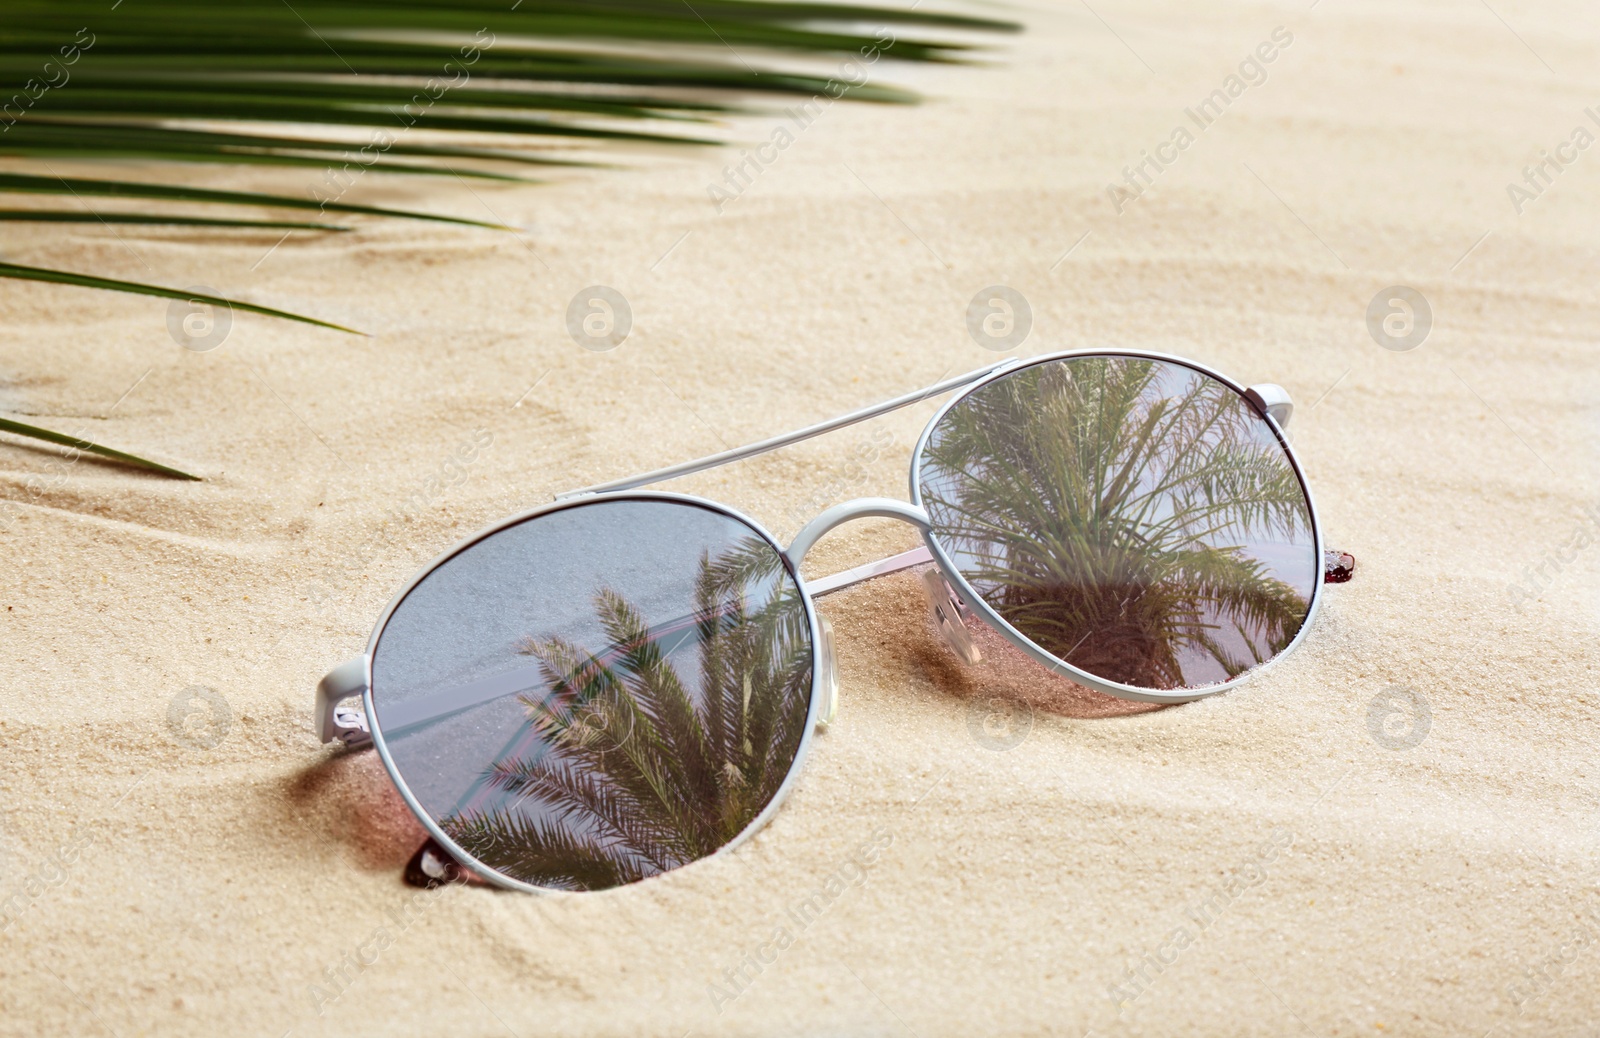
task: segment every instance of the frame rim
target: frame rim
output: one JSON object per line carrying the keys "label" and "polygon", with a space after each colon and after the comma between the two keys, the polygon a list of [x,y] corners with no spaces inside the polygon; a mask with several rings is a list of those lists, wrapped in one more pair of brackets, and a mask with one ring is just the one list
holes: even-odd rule
{"label": "frame rim", "polygon": [[[796,566],[767,528],[735,509],[698,496],[667,492],[634,490],[592,495],[550,503],[518,513],[480,529],[459,541],[417,570],[388,602],[371,631],[363,658],[365,685],[361,698],[372,738],[372,744],[401,797],[432,839],[448,850],[464,868],[493,886],[546,896],[579,896],[636,886],[736,850],[772,820],[794,788],[810,750],[823,707],[822,636],[815,604]],[[797,587],[804,607],[810,636],[812,675],[806,721],[793,759],[781,784],[766,805],[734,838],[703,857],[634,882],[599,891],[579,890],[571,891],[532,884],[489,868],[451,839],[410,790],[388,749],[374,701],[373,664],[380,639],[397,609],[421,582],[460,553],[511,527],[559,511],[624,500],[661,502],[701,508],[738,521],[766,542],[779,557],[787,574]]]}
{"label": "frame rim", "polygon": [[1123,684],[1095,676],[1041,649],[1003,618],[975,589],[938,542],[931,526],[920,533],[936,564],[983,622],[1054,674],[1124,700],[1172,705],[1202,700],[1233,689],[1260,675],[1292,652],[1307,636],[1319,610],[1325,585],[1322,562],[1324,551],[1321,526],[1309,482],[1288,438],[1276,420],[1249,401],[1246,387],[1204,363],[1165,353],[1127,349],[1083,349],[1050,353],[1014,362],[974,382],[940,406],[921,432],[913,451],[909,477],[911,504],[926,512],[919,477],[924,464],[924,452],[933,431],[952,408],[983,387],[1026,368],[1066,359],[1096,357],[1123,357],[1167,362],[1198,372],[1229,388],[1268,425],[1286,456],[1305,497],[1313,535],[1316,568],[1310,603],[1297,633],[1285,647],[1268,660],[1225,682],[1189,689],[1164,691]]}

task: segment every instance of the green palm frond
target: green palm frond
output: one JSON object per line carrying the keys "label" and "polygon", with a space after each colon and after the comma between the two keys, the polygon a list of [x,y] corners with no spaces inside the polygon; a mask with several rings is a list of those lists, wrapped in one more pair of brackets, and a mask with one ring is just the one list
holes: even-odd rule
{"label": "green palm frond", "polygon": [[0,418],[0,431],[69,447],[112,460],[126,463],[162,474],[188,480],[198,481],[200,477],[144,458],[107,447],[94,442],[62,434],[36,426]]}
{"label": "green palm frond", "polygon": [[[294,6],[262,0],[177,0],[105,10],[102,4],[73,0],[11,4],[0,37],[0,80],[24,84],[20,94],[0,98],[0,156],[321,167],[328,183],[310,186],[305,198],[211,191],[170,185],[71,181],[57,177],[0,174],[0,191],[299,208],[486,225],[476,221],[341,203],[351,173],[375,172],[523,179],[491,168],[500,164],[572,164],[574,160],[532,147],[543,139],[711,144],[704,136],[643,130],[648,121],[695,122],[742,109],[738,102],[683,92],[833,96],[838,80],[773,68],[771,52],[850,55],[885,52],[906,60],[953,60],[969,46],[826,27],[865,24],[965,32],[1015,29],[1006,22],[883,8],[729,0],[692,6],[661,0],[593,3],[527,0],[508,12],[501,3],[379,3],[374,0],[306,0]],[[413,129],[502,138],[494,148],[401,139]],[[914,100],[914,95],[850,79],[849,98],[885,102]],[[295,125],[299,136],[250,128]],[[684,57],[660,57],[663,48],[683,50]]]}
{"label": "green palm frond", "polygon": [[[357,335],[364,333],[341,325],[236,299],[154,285],[64,271],[0,262],[0,279],[20,280],[104,290],[205,304],[289,320]],[[117,460],[123,461],[165,474],[192,480],[199,478],[180,471],[87,441],[80,441],[21,423],[9,422],[0,425],[3,429],[21,436],[71,446]],[[169,222],[152,218],[149,222]],[[0,221],[7,218],[0,213]]]}
{"label": "green palm frond", "polygon": [[229,308],[295,321],[357,335],[362,333],[344,326],[234,299],[144,284],[0,262],[0,277],[109,290],[178,300],[199,302],[216,307]]}
{"label": "green palm frond", "polygon": [[410,210],[399,210],[267,193],[216,190],[123,181],[0,173],[0,193],[53,194],[70,194],[75,198],[90,197],[155,200],[185,203],[239,205],[267,208],[282,208],[434,221],[473,227],[504,230],[511,229],[499,224]]}
{"label": "green palm frond", "polygon": [[[0,94],[0,157],[302,167],[323,169],[323,182],[305,185],[304,195],[214,191],[174,184],[99,181],[13,172],[0,173],[0,194],[29,193],[265,207],[431,220],[497,229],[483,221],[343,203],[352,176],[367,172],[523,181],[499,166],[586,164],[544,148],[550,141],[709,144],[704,134],[644,129],[651,122],[682,127],[741,110],[745,95],[833,97],[838,78],[778,68],[774,54],[854,56],[883,53],[911,61],[959,61],[972,45],[949,39],[899,38],[908,29],[939,34],[1008,31],[1017,26],[994,20],[868,6],[728,0],[691,4],[666,0],[525,0],[517,5],[459,0],[449,4],[368,0],[229,0],[175,0],[108,7],[98,0],[21,0],[9,4],[0,31],[0,83],[18,84],[12,95]],[[915,95],[850,78],[845,96],[862,101],[907,102]],[[865,24],[887,27],[874,35],[854,27]]]}
{"label": "green palm frond", "polygon": [[[231,133],[166,124],[146,126],[128,122],[66,119],[32,115],[0,133],[0,155],[28,158],[159,160],[168,162],[297,166],[324,168],[360,152],[347,140],[237,132]],[[515,150],[510,147],[455,147],[395,141],[386,143],[382,156],[372,154],[359,157],[362,166],[381,172],[440,173],[439,165],[392,163],[386,156],[457,160],[478,160],[516,165],[584,168],[598,163]],[[450,171],[473,176],[475,169],[452,166]]]}
{"label": "green palm frond", "polygon": [[178,226],[283,230],[306,230],[332,232],[349,232],[349,227],[321,223],[305,222],[238,219],[108,212],[14,209],[0,209],[0,222],[80,223],[89,224],[151,226]]}
{"label": "green palm frond", "polygon": [[[0,156],[124,159],[129,157],[266,164],[356,152],[368,139],[349,140],[351,130],[375,130],[392,139],[413,129],[505,137],[502,154],[436,149],[434,141],[387,142],[377,168],[393,168],[389,150],[424,161],[419,169],[446,174],[459,171],[445,160],[545,161],[532,144],[560,140],[707,143],[705,135],[645,125],[686,126],[742,109],[744,96],[832,96],[838,77],[783,68],[787,56],[836,56],[841,60],[882,53],[907,61],[964,61],[975,49],[952,35],[1016,30],[1005,21],[876,6],[724,0],[524,0],[520,3],[362,0],[228,0],[179,0],[108,7],[99,0],[21,0],[9,4],[0,35],[0,82],[20,84],[15,98],[0,97]],[[864,101],[907,102],[915,95],[850,76],[848,96]],[[267,130],[291,126],[346,133],[343,141]]]}
{"label": "green palm frond", "polygon": [[[749,0],[522,0],[509,6],[500,0],[145,0],[107,5],[103,0],[9,0],[0,25],[0,160],[47,163],[45,171],[0,170],[0,197],[21,194],[267,209],[424,220],[507,231],[501,225],[440,214],[358,205],[343,198],[362,174],[431,176],[528,183],[519,169],[599,164],[552,147],[630,143],[688,145],[716,143],[708,122],[744,110],[750,97],[912,102],[915,94],[865,81],[860,62],[885,55],[906,61],[964,61],[978,53],[963,37],[1018,29],[1007,21],[869,5]],[[83,203],[85,211],[2,209],[0,222],[330,231],[345,229],[320,221],[136,211],[100,212]],[[286,193],[211,190],[170,180],[178,172],[222,165],[322,172]],[[0,263],[0,277],[173,298],[188,297],[161,286],[34,266]],[[156,162],[162,183],[58,176],[48,161]],[[349,331],[333,324],[282,310],[221,298],[236,310]],[[843,78],[783,67],[794,57],[838,59]]]}

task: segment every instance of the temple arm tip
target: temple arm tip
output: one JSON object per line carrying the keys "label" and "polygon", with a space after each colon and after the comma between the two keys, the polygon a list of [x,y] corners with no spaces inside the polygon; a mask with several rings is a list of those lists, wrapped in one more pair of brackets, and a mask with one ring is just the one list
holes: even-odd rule
{"label": "temple arm tip", "polygon": [[324,744],[337,740],[349,749],[370,744],[371,738],[369,723],[361,707],[349,705],[347,700],[364,695],[367,689],[367,658],[362,656],[343,664],[327,674],[317,685],[314,718],[317,737]]}

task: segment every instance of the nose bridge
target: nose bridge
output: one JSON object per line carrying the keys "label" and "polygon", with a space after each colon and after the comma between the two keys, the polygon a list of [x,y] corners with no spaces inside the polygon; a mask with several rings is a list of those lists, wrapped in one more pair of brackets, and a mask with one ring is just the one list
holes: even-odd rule
{"label": "nose bridge", "polygon": [[836,505],[824,511],[799,531],[784,554],[798,571],[806,554],[826,533],[843,524],[861,518],[894,518],[908,523],[925,532],[931,525],[930,519],[924,510],[908,502],[886,498],[862,498]]}

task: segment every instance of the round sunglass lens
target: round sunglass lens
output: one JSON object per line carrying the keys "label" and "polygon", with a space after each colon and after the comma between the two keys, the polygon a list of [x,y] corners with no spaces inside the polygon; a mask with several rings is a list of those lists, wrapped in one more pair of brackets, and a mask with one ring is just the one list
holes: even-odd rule
{"label": "round sunglass lens", "polygon": [[1293,641],[1305,620],[1321,574],[1309,501],[1285,447],[1274,430],[1235,389],[1194,368],[1168,361],[1118,356],[1095,356],[1042,361],[982,385],[947,409],[928,435],[917,476],[921,500],[932,520],[931,536],[985,604],[1025,638],[1055,658],[1110,683],[1154,690],[1186,690],[1226,682],[1273,658]]}
{"label": "round sunglass lens", "polygon": [[710,855],[740,835],[772,801],[797,759],[812,702],[813,632],[797,586],[777,548],[744,522],[710,508],[673,500],[613,499],[568,506],[508,526],[456,553],[412,587],[387,620],[373,652],[372,695],[376,727],[396,774],[434,827],[481,866],[528,884],[559,889],[600,889],[633,882]]}

